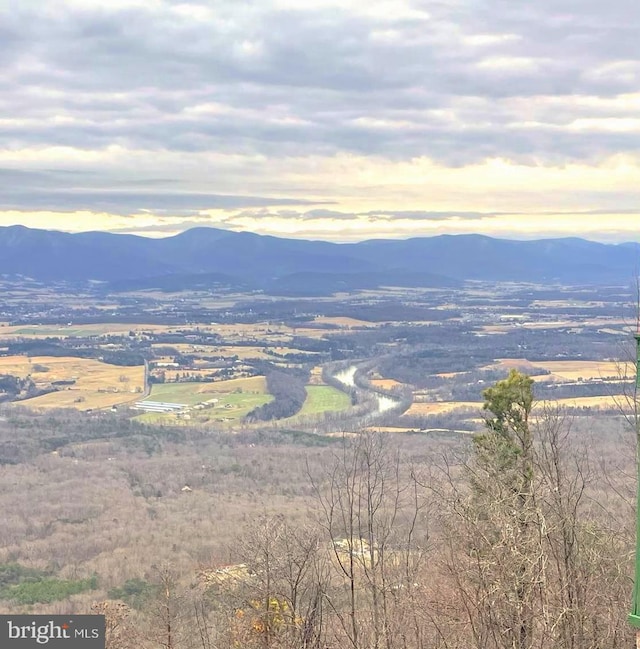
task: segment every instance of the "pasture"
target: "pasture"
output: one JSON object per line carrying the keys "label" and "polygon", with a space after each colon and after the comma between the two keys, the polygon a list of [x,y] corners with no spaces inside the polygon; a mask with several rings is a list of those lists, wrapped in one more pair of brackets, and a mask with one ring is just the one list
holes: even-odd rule
{"label": "pasture", "polygon": [[205,383],[195,382],[155,384],[147,400],[185,404],[190,407],[187,413],[144,413],[135,418],[144,423],[166,423],[174,424],[187,421],[191,424],[224,423],[231,425],[239,423],[251,410],[274,399],[267,391],[265,378],[261,376]]}
{"label": "pasture", "polygon": [[56,381],[74,381],[69,385],[60,386],[53,392],[22,401],[23,405],[35,408],[75,408],[81,410],[105,408],[133,401],[144,391],[144,366],[125,367],[107,364],[96,360],[71,357],[55,357],[43,356],[37,357],[15,356],[0,357],[0,373],[13,375],[22,378],[30,376],[37,388],[50,389]]}
{"label": "pasture", "polygon": [[350,396],[332,386],[308,385],[306,386],[307,398],[297,416],[316,415],[332,411],[341,411],[350,407],[351,403]]}

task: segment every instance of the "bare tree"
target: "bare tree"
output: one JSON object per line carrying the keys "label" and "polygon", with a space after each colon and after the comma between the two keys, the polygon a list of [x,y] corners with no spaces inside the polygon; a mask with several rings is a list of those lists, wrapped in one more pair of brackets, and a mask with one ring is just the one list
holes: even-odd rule
{"label": "bare tree", "polygon": [[[354,648],[390,649],[407,645],[407,627],[398,623],[408,599],[404,594],[417,585],[417,565],[425,556],[427,537],[425,521],[426,507],[413,472],[402,466],[398,450],[393,451],[383,435],[363,433],[352,439],[346,439],[324,481],[313,480],[320,509],[320,522],[327,535],[333,558],[334,574],[333,587],[327,594],[327,602],[338,624],[336,629],[338,641]],[[413,630],[418,642],[424,631],[419,623]]]}

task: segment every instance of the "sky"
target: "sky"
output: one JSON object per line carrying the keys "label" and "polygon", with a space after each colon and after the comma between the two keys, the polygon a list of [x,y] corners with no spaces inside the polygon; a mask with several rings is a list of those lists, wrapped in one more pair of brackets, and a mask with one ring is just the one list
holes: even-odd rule
{"label": "sky", "polygon": [[173,0],[0,0],[0,224],[73,231],[98,230],[165,237],[193,227],[206,226],[281,236],[345,241],[474,232],[506,238],[580,237],[607,242],[640,241],[640,12],[638,0],[197,0],[182,2]]}

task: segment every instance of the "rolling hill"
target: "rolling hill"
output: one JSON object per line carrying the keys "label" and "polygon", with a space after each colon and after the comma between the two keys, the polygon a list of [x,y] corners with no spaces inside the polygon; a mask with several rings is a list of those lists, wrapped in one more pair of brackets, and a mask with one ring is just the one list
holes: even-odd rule
{"label": "rolling hill", "polygon": [[283,238],[209,228],[191,229],[178,235],[161,239],[97,232],[75,234],[11,226],[0,228],[0,275],[29,277],[41,281],[102,281],[110,284],[115,291],[136,288],[200,288],[215,284],[265,290],[277,294],[324,294],[328,292],[386,285],[415,286],[454,286],[463,280],[482,280],[587,284],[629,283],[637,273],[640,243],[604,244],[573,238],[522,241],[499,239],[478,235],[448,235],[397,240],[372,240],[349,244]]}

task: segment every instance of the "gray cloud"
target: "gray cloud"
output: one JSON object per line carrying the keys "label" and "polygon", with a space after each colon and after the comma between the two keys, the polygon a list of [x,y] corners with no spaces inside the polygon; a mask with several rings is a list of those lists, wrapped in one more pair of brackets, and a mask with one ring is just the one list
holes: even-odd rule
{"label": "gray cloud", "polygon": [[[612,203],[611,209],[539,211],[486,211],[482,212],[466,211],[385,211],[347,212],[324,209],[318,209],[307,211],[301,211],[292,209],[282,210],[273,210],[266,208],[254,210],[243,210],[239,212],[230,211],[224,216],[216,216],[217,223],[232,224],[238,219],[247,218],[255,220],[281,218],[290,219],[300,223],[327,220],[332,220],[337,223],[358,220],[364,220],[369,222],[384,221],[391,222],[400,220],[417,221],[423,221],[479,220],[495,217],[504,216],[530,220],[534,219],[543,220],[549,217],[578,216],[592,216],[617,214],[626,215],[640,215],[640,205],[636,208],[619,207]],[[203,215],[203,220],[212,218]]]}
{"label": "gray cloud", "polygon": [[140,178],[132,180],[115,177],[101,178],[89,171],[55,170],[27,170],[0,168],[0,210],[36,211],[41,210],[66,211],[102,211],[117,215],[128,215],[134,212],[145,211],[179,217],[211,209],[226,209],[253,208],[265,206],[318,204],[318,202],[282,197],[245,196],[181,191],[167,191],[166,185],[172,186],[174,181],[156,178]]}
{"label": "gray cloud", "polygon": [[[425,16],[379,15],[366,10],[376,2],[362,3],[363,11],[301,3],[298,10],[277,9],[275,3],[246,1],[133,3],[126,7],[94,2],[60,2],[61,9],[35,0],[25,0],[0,12],[0,137],[6,150],[59,146],[100,151],[112,146],[151,152],[207,153],[275,158],[335,155],[341,151],[405,161],[422,155],[454,167],[497,156],[532,165],[561,164],[572,161],[596,162],[613,153],[640,153],[640,128],[575,128],[575,120],[637,119],[637,109],[606,101],[640,89],[640,58],[637,43],[640,21],[636,0],[539,0],[527,3],[504,0],[413,1],[409,4]],[[235,207],[298,203],[302,201],[229,197],[219,183],[211,194],[206,186],[191,187],[180,166],[157,177],[124,178],[96,163],[89,174],[82,163],[67,176],[34,170],[22,178],[19,169],[0,172],[0,207],[7,209],[107,209],[119,214],[142,209],[188,212],[214,207]],[[419,212],[413,218],[450,218],[445,213]],[[252,173],[249,163],[237,173]],[[140,191],[125,191],[129,182]]]}

